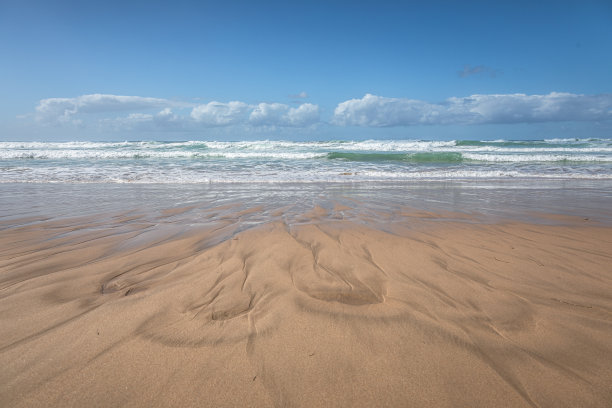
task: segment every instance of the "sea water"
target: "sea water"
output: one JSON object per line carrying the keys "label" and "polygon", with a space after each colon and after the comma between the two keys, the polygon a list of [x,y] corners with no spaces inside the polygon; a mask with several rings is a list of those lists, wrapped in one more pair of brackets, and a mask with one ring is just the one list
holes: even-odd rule
{"label": "sea water", "polygon": [[[488,216],[516,218],[539,212],[573,215],[612,223],[612,139],[555,139],[538,141],[436,141],[390,140],[305,142],[265,141],[214,142],[206,141],[166,142],[0,142],[0,221],[36,216],[67,217],[84,214],[99,214],[138,209],[150,215],[168,208],[194,206],[204,212],[201,219],[209,219],[211,209],[229,206],[227,211],[215,212],[220,218],[242,210],[257,207],[261,210],[240,217],[243,224],[258,223],[278,218],[275,213],[294,221],[316,206],[323,207],[335,216],[350,217],[352,213],[360,219],[392,218],[411,209],[439,212],[452,211]],[[346,209],[339,215],[333,211],[339,205]]]}
{"label": "sea water", "polygon": [[169,142],[140,141],[136,142],[0,142],[0,183],[23,182],[50,183],[170,183],[174,184],[205,183],[244,183],[377,182],[423,180],[487,180],[532,179],[595,180],[612,179],[612,139],[554,139],[537,141],[441,141],[393,140],[297,142],[283,141],[247,141],[225,142],[203,141]]}

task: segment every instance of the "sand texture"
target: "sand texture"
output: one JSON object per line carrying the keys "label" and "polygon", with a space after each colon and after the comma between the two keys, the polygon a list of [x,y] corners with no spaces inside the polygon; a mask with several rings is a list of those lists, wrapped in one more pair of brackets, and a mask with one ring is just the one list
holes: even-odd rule
{"label": "sand texture", "polygon": [[269,221],[250,226],[238,222],[244,215],[223,207],[211,212],[210,223],[188,224],[190,208],[168,210],[150,218],[135,212],[76,218],[5,220],[0,226],[0,407],[168,407],[276,406],[281,407],[610,407],[612,403],[612,228],[589,220],[566,218],[545,223],[498,222],[486,223],[423,212],[399,214],[392,221],[342,218],[343,206],[329,210],[318,207],[287,223],[280,209]]}

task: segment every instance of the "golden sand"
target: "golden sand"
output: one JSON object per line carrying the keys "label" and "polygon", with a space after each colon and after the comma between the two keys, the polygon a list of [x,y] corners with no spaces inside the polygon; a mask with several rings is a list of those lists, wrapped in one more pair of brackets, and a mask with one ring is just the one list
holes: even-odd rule
{"label": "golden sand", "polygon": [[317,207],[298,222],[272,221],[238,232],[235,222],[220,220],[192,228],[172,220],[190,209],[167,210],[155,223],[129,214],[116,214],[109,218],[35,219],[5,222],[0,233],[0,407],[87,407],[91,406],[186,407],[258,406],[343,407],[609,407],[612,400],[612,228],[584,219],[555,219],[555,225],[441,219],[438,213],[407,213],[389,223],[334,219]]}

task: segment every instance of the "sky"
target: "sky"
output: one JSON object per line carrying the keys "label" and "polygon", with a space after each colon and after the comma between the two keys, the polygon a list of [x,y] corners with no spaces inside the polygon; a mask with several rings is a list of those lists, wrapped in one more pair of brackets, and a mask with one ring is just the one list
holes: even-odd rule
{"label": "sky", "polygon": [[612,1],[485,1],[306,1],[72,1],[0,0],[0,141],[121,140],[235,140],[258,139],[317,140],[399,139],[528,139],[612,137]]}

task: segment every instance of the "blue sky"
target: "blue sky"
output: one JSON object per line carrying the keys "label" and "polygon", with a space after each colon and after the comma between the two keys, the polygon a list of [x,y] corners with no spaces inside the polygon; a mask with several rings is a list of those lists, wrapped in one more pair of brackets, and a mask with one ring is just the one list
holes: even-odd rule
{"label": "blue sky", "polygon": [[2,0],[0,4],[0,140],[58,140],[295,139],[413,138],[417,139],[490,138],[612,137],[612,5],[609,1],[579,2],[402,2],[396,1],[356,2],[268,2],[108,1],[102,2]]}

